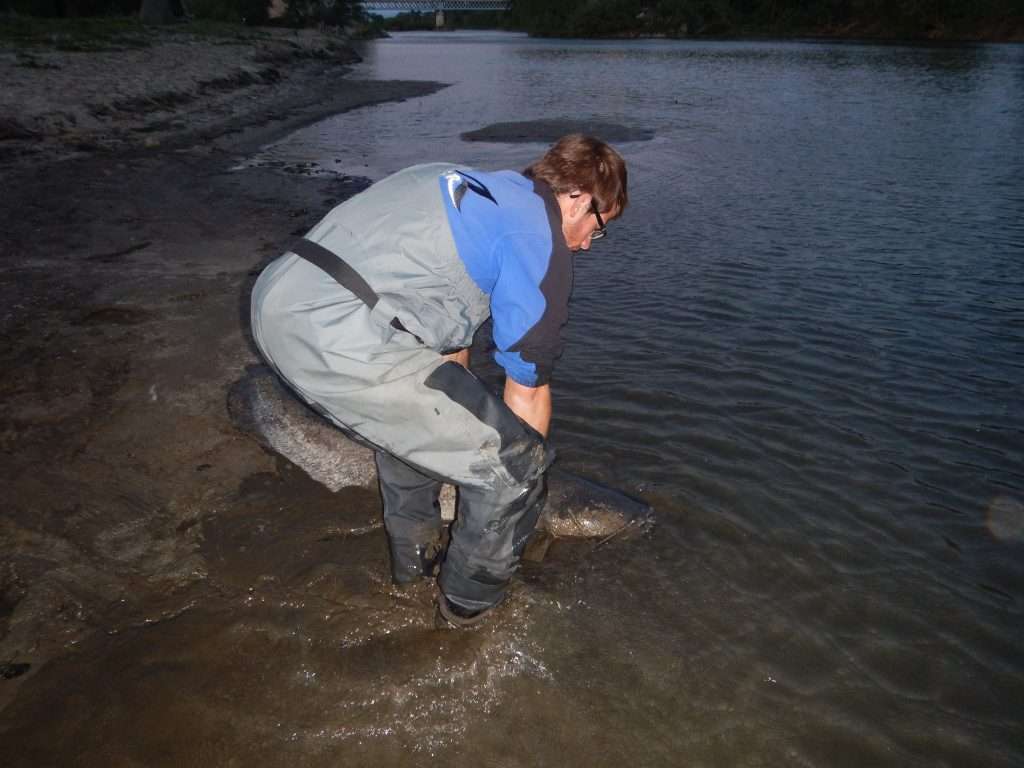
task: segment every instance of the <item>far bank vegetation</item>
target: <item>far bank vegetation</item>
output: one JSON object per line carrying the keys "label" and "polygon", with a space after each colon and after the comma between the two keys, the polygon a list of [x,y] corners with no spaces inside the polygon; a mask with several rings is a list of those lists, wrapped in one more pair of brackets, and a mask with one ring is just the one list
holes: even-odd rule
{"label": "far bank vegetation", "polygon": [[[668,37],[775,37],[814,36],[844,38],[963,40],[1024,40],[1024,0],[512,0],[507,12],[446,12],[446,25],[457,28],[497,28],[521,30],[537,36],[593,37],[663,36]],[[11,16],[82,17],[137,15],[146,23],[166,23],[195,18],[255,25],[324,26],[374,30],[433,28],[434,13],[407,13],[391,18],[369,15],[354,0],[0,0],[0,14]]]}
{"label": "far bank vegetation", "polygon": [[138,16],[145,24],[169,24],[193,19],[261,26],[269,24],[300,27],[307,26],[321,26],[342,27],[366,18],[359,4],[351,0],[0,0],[0,14],[13,18],[26,17],[57,19],[88,19]]}
{"label": "far bank vegetation", "polygon": [[509,22],[514,26],[540,36],[574,36],[581,37],[649,35],[680,36],[813,36],[906,39],[1024,39],[1024,0],[646,0],[514,0]]}

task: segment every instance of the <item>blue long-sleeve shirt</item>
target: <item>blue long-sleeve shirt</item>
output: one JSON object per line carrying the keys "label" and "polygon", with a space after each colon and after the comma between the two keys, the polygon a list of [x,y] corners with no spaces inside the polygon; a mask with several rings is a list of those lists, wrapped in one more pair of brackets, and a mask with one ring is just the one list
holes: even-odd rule
{"label": "blue long-sleeve shirt", "polygon": [[547,383],[562,349],[561,330],[568,318],[568,302],[572,287],[573,271],[572,255],[562,235],[560,210],[549,187],[513,171],[487,172],[460,169],[440,176],[439,182],[453,239],[469,276],[490,299],[496,361],[514,381],[533,388]]}

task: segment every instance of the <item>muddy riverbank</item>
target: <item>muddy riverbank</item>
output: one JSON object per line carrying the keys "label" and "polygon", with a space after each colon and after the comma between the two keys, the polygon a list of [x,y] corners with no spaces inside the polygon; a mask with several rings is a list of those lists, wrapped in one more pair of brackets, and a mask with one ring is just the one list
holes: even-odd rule
{"label": "muddy riverbank", "polygon": [[342,79],[348,66],[361,60],[346,37],[337,33],[273,28],[253,28],[211,23],[147,27],[127,19],[86,23],[0,18],[0,79],[5,84],[0,95],[0,163],[24,165],[102,152],[148,149],[183,148],[212,141],[232,150],[253,142],[236,134],[297,125],[362,104],[395,98],[411,92],[408,85],[378,84],[370,86]]}
{"label": "muddy riverbank", "polygon": [[453,748],[466,726],[460,712],[498,706],[506,686],[525,676],[544,681],[545,671],[531,645],[526,617],[545,593],[519,591],[503,610],[516,619],[467,636],[434,631],[430,589],[399,592],[390,585],[377,494],[360,488],[331,493],[233,428],[224,406],[228,387],[257,356],[248,337],[248,293],[257,271],[332,206],[368,183],[360,178],[287,174],[273,168],[231,170],[248,151],[323,113],[431,93],[434,83],[348,81],[325,73],[302,89],[269,90],[226,118],[180,116],[197,130],[170,130],[157,142],[124,141],[112,130],[69,156],[56,134],[41,141],[42,151],[6,156],[1,235],[0,443],[4,502],[0,523],[0,701],[5,764],[333,764],[343,755],[361,764],[400,763],[415,752]]}
{"label": "muddy riverbank", "polygon": [[[235,155],[199,145],[181,152],[103,154],[13,174],[21,202],[4,208],[0,436],[4,503],[0,524],[0,710],[4,765],[259,765],[413,764],[428,754],[456,754],[480,712],[492,711],[525,681],[548,685],[531,613],[548,612],[551,632],[566,631],[558,619],[560,595],[518,585],[500,620],[474,634],[436,631],[430,587],[399,591],[391,586],[377,493],[363,488],[330,492],[232,427],[226,408],[227,389],[257,357],[248,337],[247,298],[258,269],[332,205],[365,185],[360,179],[311,177],[263,169],[229,172]],[[522,715],[535,733],[546,717],[539,711]],[[574,577],[547,568],[547,585]],[[570,706],[554,692],[549,707]]]}

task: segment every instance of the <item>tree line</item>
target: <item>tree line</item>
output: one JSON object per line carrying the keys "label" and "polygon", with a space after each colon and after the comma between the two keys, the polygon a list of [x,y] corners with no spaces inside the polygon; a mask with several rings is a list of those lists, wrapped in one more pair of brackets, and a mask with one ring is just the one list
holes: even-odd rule
{"label": "tree line", "polygon": [[[512,0],[509,11],[496,13],[474,12],[447,15],[449,25],[461,28],[484,27],[524,30],[533,35],[583,37],[653,35],[677,36],[816,35],[910,38],[998,38],[1024,35],[1024,0],[556,0]],[[146,6],[161,5],[172,15],[259,24],[269,23],[269,0],[0,0],[0,10],[28,15],[70,17],[136,14]],[[355,0],[288,0],[285,16],[273,22],[298,26],[320,24],[340,26],[356,21],[370,21]],[[375,25],[401,29],[428,28],[434,23],[431,14],[406,14],[394,20],[375,18]]]}
{"label": "tree line", "polygon": [[558,0],[513,0],[509,20],[512,26],[541,36],[603,36],[657,34],[673,36],[694,36],[824,34],[844,36],[899,37],[903,38],[1008,35],[1024,31],[1024,0]]}
{"label": "tree line", "polygon": [[284,15],[274,20],[270,19],[270,0],[0,0],[0,11],[28,16],[58,18],[76,18],[143,15],[153,11],[165,20],[193,18],[258,25],[274,23],[292,26],[305,26],[318,25],[341,26],[366,17],[356,0],[287,0]]}

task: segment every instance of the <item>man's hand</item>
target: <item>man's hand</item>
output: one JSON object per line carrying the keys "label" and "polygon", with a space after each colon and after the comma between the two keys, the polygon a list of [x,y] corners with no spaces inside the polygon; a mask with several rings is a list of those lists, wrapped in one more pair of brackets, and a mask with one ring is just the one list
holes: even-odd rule
{"label": "man's hand", "polygon": [[[519,384],[510,378],[506,378],[503,400],[515,414],[546,438],[548,433],[551,415],[551,398],[549,385],[530,387]],[[470,360],[470,349],[466,348],[458,352],[443,356],[445,360],[457,363],[468,369]]]}
{"label": "man's hand", "polygon": [[442,357],[446,361],[456,362],[468,370],[470,361],[470,348],[468,347]]}
{"label": "man's hand", "polygon": [[550,386],[546,384],[539,387],[530,387],[519,384],[510,378],[506,378],[503,400],[515,414],[546,438],[548,433],[552,409],[551,400]]}

